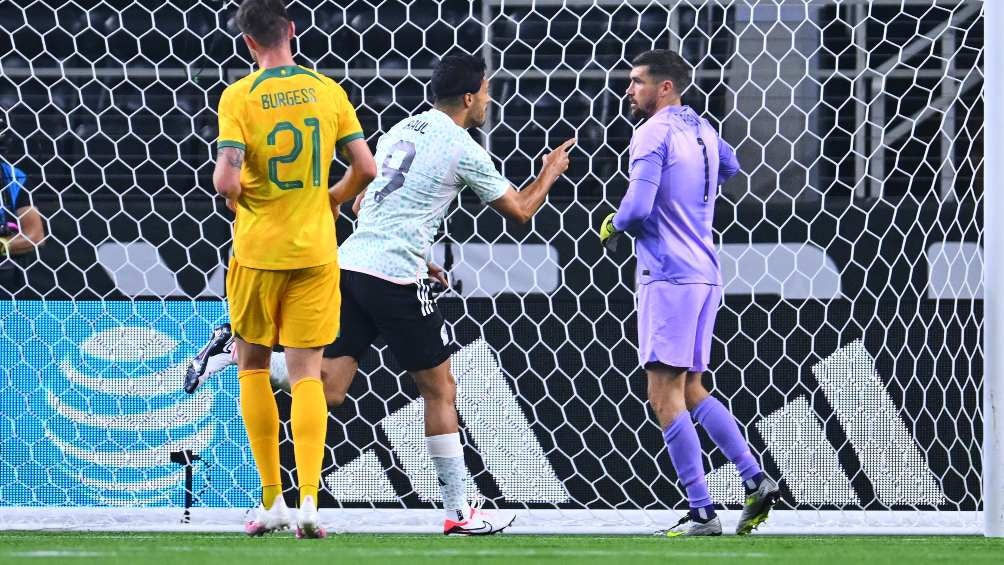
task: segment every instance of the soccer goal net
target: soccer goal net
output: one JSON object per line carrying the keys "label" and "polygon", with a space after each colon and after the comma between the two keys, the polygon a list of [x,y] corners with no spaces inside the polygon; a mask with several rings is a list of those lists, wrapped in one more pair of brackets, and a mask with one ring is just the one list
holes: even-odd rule
{"label": "soccer goal net", "polygon": [[[933,0],[477,1],[291,0],[297,62],[340,81],[355,104],[371,146],[397,121],[430,107],[428,83],[436,59],[455,48],[484,56],[490,68],[492,103],[486,125],[475,133],[516,186],[532,178],[544,148],[576,136],[571,166],[531,225],[511,226],[466,194],[452,210],[432,253],[455,283],[439,301],[458,347],[453,359],[471,489],[491,506],[519,508],[534,531],[643,532],[675,520],[687,505],[649,408],[637,357],[632,253],[602,253],[593,228],[625,195],[627,146],[634,127],[623,102],[631,57],[652,47],[677,50],[693,66],[694,82],[683,98],[736,147],[743,173],[719,189],[715,225],[725,286],[706,383],[736,416],[768,473],[780,480],[783,496],[766,532],[979,532],[982,527],[983,262],[984,2]],[[251,71],[251,60],[234,23],[237,2],[0,0],[0,104],[10,124],[3,160],[25,172],[27,183],[3,182],[5,218],[17,216],[11,190],[26,191],[45,219],[48,236],[40,250],[0,262],[5,299],[0,306],[0,527],[237,528],[246,509],[257,503],[259,485],[238,408],[236,374],[229,368],[191,397],[180,391],[185,364],[227,314],[222,296],[231,214],[211,195],[217,106],[223,87]],[[344,404],[331,412],[321,498],[324,521],[345,530],[435,530],[439,487],[422,439],[422,401],[389,352],[378,343],[364,360]],[[703,434],[708,484],[728,523],[744,498],[737,471]],[[282,430],[286,489],[295,485],[288,426]],[[348,210],[337,222],[341,240],[353,229]],[[288,419],[289,395],[279,390],[281,416]]]}

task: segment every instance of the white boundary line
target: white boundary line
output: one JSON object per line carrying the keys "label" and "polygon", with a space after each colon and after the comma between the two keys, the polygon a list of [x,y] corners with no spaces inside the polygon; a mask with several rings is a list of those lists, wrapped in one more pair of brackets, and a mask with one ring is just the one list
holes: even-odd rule
{"label": "white boundary line", "polygon": [[[246,509],[192,508],[190,524],[181,524],[182,510],[177,508],[136,508],[0,507],[0,530],[146,531],[153,532],[241,532]],[[772,513],[769,522],[758,530],[757,534],[796,535],[973,535],[982,534],[982,512],[939,511],[813,511],[776,510]],[[654,530],[674,525],[683,511],[661,510],[577,510],[519,510],[516,522],[507,532],[517,534],[584,534],[607,535],[651,534]],[[321,509],[321,522],[332,531],[343,533],[439,533],[443,517],[441,510],[371,509]],[[720,513],[726,532],[732,532],[740,512],[727,510]]]}

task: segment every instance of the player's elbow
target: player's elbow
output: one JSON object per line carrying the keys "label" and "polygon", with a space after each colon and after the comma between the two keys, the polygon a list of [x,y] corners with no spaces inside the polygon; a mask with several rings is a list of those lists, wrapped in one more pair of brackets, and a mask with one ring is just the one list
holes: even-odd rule
{"label": "player's elbow", "polygon": [[44,244],[46,237],[44,222],[42,217],[38,210],[33,207],[26,209],[19,209],[18,213],[21,218],[21,234],[26,239],[35,247],[40,247]]}
{"label": "player's elbow", "polygon": [[26,235],[29,241],[37,248],[42,247],[45,243],[46,239],[44,229],[40,228],[38,230],[31,232],[27,233]]}
{"label": "player's elbow", "polygon": [[227,199],[233,199],[239,196],[240,188],[239,182],[234,182],[227,179],[214,179],[214,186],[217,194]]}
{"label": "player's elbow", "polygon": [[533,216],[533,211],[529,210],[525,204],[520,204],[509,211],[506,215],[510,220],[518,224],[523,225],[529,223]]}
{"label": "player's elbow", "polygon": [[495,206],[496,210],[504,216],[509,221],[522,225],[528,223],[532,217],[532,214],[528,212],[521,207],[507,207]]}

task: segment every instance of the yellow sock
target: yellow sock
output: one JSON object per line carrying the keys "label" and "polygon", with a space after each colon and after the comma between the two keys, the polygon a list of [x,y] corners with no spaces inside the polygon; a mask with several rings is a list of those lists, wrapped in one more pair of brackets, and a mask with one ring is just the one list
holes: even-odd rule
{"label": "yellow sock", "polygon": [[298,381],[292,388],[291,424],[297,473],[299,481],[300,503],[302,504],[306,496],[312,496],[316,505],[318,501],[317,495],[325,448],[328,413],[321,380],[316,377],[308,377]]}
{"label": "yellow sock", "polygon": [[276,403],[269,380],[269,369],[242,371],[238,373],[240,389],[240,406],[253,456],[261,479],[262,489],[262,503],[267,508],[271,507],[277,496],[281,495],[281,471],[279,453],[279,417]]}

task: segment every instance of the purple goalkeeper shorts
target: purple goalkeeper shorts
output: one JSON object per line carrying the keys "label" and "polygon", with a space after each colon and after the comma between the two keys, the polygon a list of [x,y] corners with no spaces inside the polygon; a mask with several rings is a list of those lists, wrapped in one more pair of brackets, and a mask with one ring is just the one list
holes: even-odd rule
{"label": "purple goalkeeper shorts", "polygon": [[695,372],[705,371],[708,367],[714,324],[722,293],[721,287],[703,284],[676,284],[666,281],[652,281],[638,286],[638,324],[640,364],[645,367],[654,362]]}

